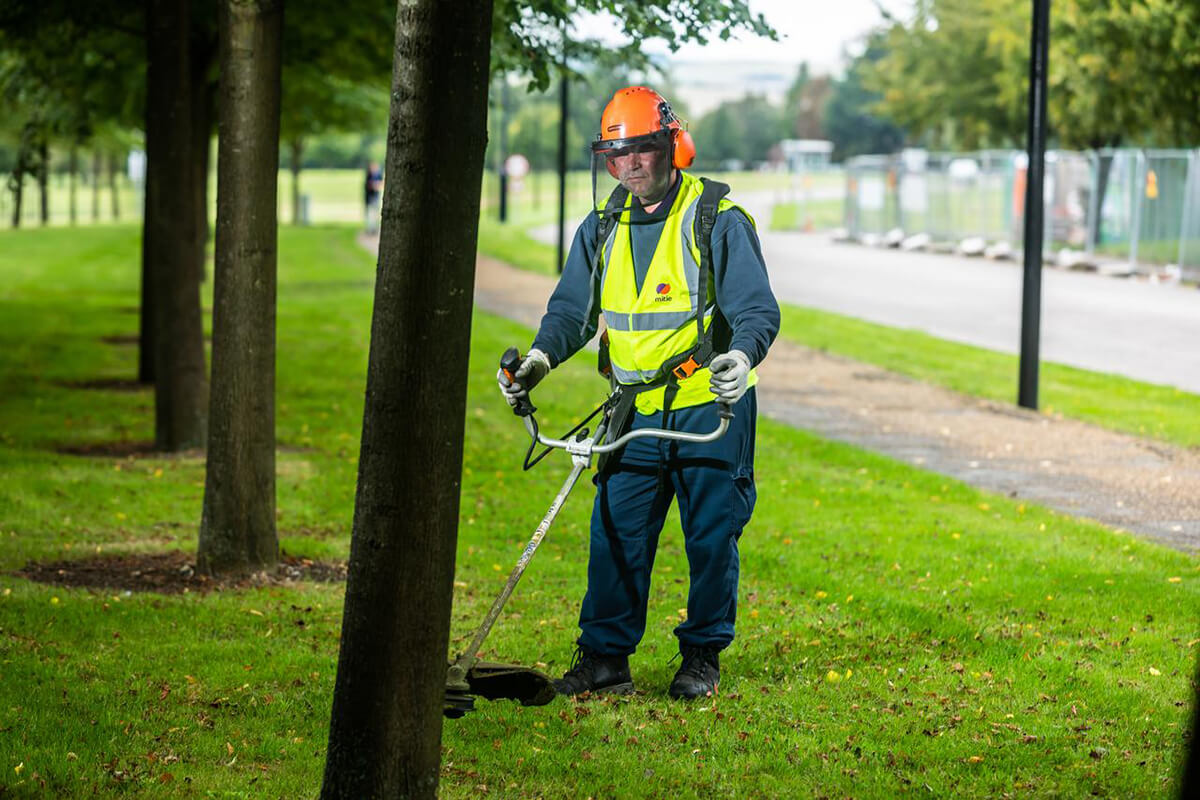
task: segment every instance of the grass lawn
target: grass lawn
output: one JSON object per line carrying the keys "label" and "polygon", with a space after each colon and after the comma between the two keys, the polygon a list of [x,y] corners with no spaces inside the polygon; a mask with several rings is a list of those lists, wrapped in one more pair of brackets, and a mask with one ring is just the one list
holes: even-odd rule
{"label": "grass lawn", "polygon": [[770,229],[784,231],[807,230],[827,230],[844,225],[844,217],[845,201],[841,199],[820,199],[803,203],[797,202],[778,203],[772,206],[770,222]]}
{"label": "grass lawn", "polygon": [[[632,664],[641,693],[631,699],[527,708],[481,702],[479,712],[445,724],[442,794],[447,797],[744,797],[933,795],[937,797],[1068,796],[1163,797],[1174,791],[1199,637],[1200,561],[1121,533],[997,497],[862,451],[760,420],[757,513],[743,536],[739,637],[724,657],[721,697],[687,706],[666,698],[674,648],[670,633],[686,603],[686,560],[674,517],[662,536],[647,635]],[[136,331],[138,230],[99,226],[83,230],[0,233],[0,454],[0,754],[0,795],[16,797],[313,797],[320,785],[338,642],[343,587],[321,583],[173,596],[46,587],[12,574],[29,560],[194,548],[204,473],[199,457],[94,458],[59,454],[58,446],[152,438],[151,393],[72,390],[63,381],[133,376],[136,350],[100,339]],[[316,558],[347,557],[371,303],[372,262],[347,228],[282,229],[279,295],[279,528],[286,551]],[[492,385],[496,358],[506,345],[527,341],[529,330],[480,312],[474,318],[453,643],[458,648],[481,618],[570,467],[561,456],[522,474],[524,434]],[[486,658],[566,668],[584,576],[589,495],[586,483],[571,497],[485,648]],[[538,391],[543,426],[563,431],[604,392],[586,358],[567,364]]]}
{"label": "grass lawn", "polygon": [[[918,330],[893,328],[826,311],[786,305],[782,309],[781,337],[801,344],[881,366],[953,390],[1006,403],[1014,403],[1017,394],[1018,356],[939,339]],[[1114,430],[1151,438],[1186,447],[1200,447],[1200,396],[1173,387],[1150,384],[1119,376],[1043,361],[1039,378],[1041,411],[1086,421]]]}

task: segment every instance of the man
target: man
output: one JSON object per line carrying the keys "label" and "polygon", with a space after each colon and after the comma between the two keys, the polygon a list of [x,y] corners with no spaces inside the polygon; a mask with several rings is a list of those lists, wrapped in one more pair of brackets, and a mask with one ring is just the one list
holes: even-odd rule
{"label": "man", "polygon": [[367,167],[364,183],[364,218],[365,232],[369,235],[375,235],[378,231],[378,226],[380,207],[380,197],[383,185],[383,174],[378,162],[370,161]]}
{"label": "man", "polygon": [[706,183],[682,171],[695,157],[695,144],[663,97],[643,86],[618,90],[602,115],[601,131],[593,147],[593,179],[599,163],[620,185],[581,225],[532,347],[511,381],[499,374],[502,391],[513,406],[554,367],[576,353],[596,332],[600,313],[605,317],[613,375],[635,407],[630,428],[654,427],[706,433],[718,426],[718,402],[731,406],[735,416],[725,437],[705,445],[642,437],[631,442],[599,470],[592,518],[587,591],[582,603],[578,647],[570,669],[555,685],[560,694],[634,691],[628,661],[644,633],[651,572],[659,534],[673,498],[678,500],[690,573],[687,619],[675,629],[682,660],[668,691],[674,699],[714,695],[719,681],[719,652],[733,640],[739,567],[737,541],[755,503],[753,465],[756,407],[754,366],[763,359],[779,328],[779,309],[771,290],[752,219],[728,200],[715,201],[728,187],[718,184],[705,196]]}

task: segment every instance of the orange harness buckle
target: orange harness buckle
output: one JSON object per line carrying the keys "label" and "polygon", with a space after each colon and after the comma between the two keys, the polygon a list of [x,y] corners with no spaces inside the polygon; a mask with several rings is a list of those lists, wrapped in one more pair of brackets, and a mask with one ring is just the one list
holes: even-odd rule
{"label": "orange harness buckle", "polygon": [[700,368],[701,364],[696,361],[693,357],[689,356],[687,360],[673,369],[672,372],[678,379],[683,380],[688,378]]}

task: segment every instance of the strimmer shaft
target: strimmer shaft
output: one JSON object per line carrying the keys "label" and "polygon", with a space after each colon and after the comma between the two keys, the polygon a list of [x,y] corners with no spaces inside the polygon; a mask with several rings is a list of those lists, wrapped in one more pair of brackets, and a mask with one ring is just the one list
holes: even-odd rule
{"label": "strimmer shaft", "polygon": [[462,681],[465,685],[465,676],[475,661],[484,641],[492,628],[502,608],[514,590],[527,566],[582,472],[588,467],[585,459],[576,459],[570,474],[537,529],[516,563],[502,591],[495,601],[467,648],[450,669],[449,678],[451,683]]}

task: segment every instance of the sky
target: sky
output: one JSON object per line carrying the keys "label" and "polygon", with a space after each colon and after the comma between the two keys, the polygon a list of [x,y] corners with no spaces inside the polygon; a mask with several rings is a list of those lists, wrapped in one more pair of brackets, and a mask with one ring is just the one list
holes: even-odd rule
{"label": "sky", "polygon": [[[843,74],[848,49],[853,53],[866,32],[884,23],[879,6],[903,21],[912,11],[914,0],[748,0],[752,13],[761,13],[779,35],[779,42],[744,33],[725,42],[715,38],[706,45],[688,44],[672,55],[661,42],[649,41],[643,46],[646,52],[662,56],[667,62],[675,97],[696,118],[719,105],[752,92],[764,95],[773,102],[780,102],[795,77],[800,63],[807,62],[811,74]],[[577,16],[573,30],[578,35],[616,42],[616,27],[610,18]]]}
{"label": "sky", "polygon": [[[902,19],[912,11],[912,0],[803,0],[749,0],[750,11],[761,14],[780,33],[780,41],[775,42],[744,33],[738,39],[726,41],[715,40],[706,45],[688,44],[669,58],[673,61],[692,62],[769,62],[794,66],[805,60],[817,72],[841,72],[844,48],[882,22],[879,6]],[[600,19],[580,20],[576,27],[579,32],[603,38],[612,31],[612,25]],[[647,51],[666,53],[666,49],[647,45]]]}

